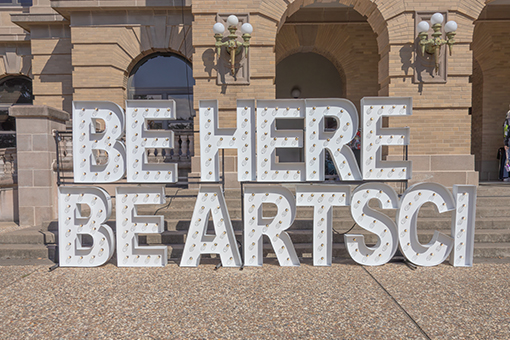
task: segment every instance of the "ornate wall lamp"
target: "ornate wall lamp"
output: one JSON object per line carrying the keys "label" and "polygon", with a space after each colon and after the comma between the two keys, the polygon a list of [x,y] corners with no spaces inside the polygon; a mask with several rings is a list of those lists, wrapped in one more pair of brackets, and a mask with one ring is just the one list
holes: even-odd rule
{"label": "ornate wall lamp", "polygon": [[213,25],[214,36],[216,40],[215,46],[218,57],[220,56],[222,47],[226,47],[230,57],[231,74],[235,75],[235,61],[236,55],[240,53],[244,47],[244,49],[247,56],[250,43],[251,33],[253,32],[253,28],[251,24],[245,23],[241,26],[242,38],[245,42],[238,42],[236,33],[239,20],[236,15],[230,15],[227,19],[228,31],[231,33],[227,36],[228,40],[224,42],[221,41],[224,37],[225,27],[220,21]]}
{"label": "ornate wall lamp", "polygon": [[428,31],[430,27],[429,23],[425,21],[421,21],[418,25],[417,30],[419,34],[419,44],[421,47],[421,51],[423,56],[427,53],[435,56],[435,67],[436,75],[439,71],[439,59],[441,46],[447,44],[449,48],[450,56],[452,53],[452,47],[455,42],[454,39],[458,25],[455,21],[448,21],[445,25],[445,31],[447,38],[447,40],[442,39],[442,24],[444,20],[444,16],[440,13],[434,13],[430,20],[433,29],[432,38],[428,39]]}

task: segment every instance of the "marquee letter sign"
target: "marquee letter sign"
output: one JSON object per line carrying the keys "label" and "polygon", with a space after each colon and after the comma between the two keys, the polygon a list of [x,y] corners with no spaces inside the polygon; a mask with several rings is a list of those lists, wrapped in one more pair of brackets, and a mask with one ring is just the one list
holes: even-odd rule
{"label": "marquee letter sign", "polygon": [[[354,154],[347,145],[358,132],[358,113],[355,106],[346,99],[242,100],[237,101],[236,128],[220,128],[218,104],[215,100],[199,101],[201,182],[216,182],[220,180],[219,149],[237,149],[237,169],[239,182],[251,182],[244,189],[243,258],[241,256],[221,186],[212,183],[200,185],[180,264],[184,267],[197,267],[203,254],[217,254],[225,267],[262,266],[264,251],[268,249],[274,252],[281,266],[299,266],[299,260],[288,231],[294,222],[297,207],[313,207],[313,262],[315,266],[330,266],[332,262],[333,232],[333,209],[340,206],[349,207],[351,217],[365,232],[361,234],[352,233],[344,235],[345,246],[352,259],[359,264],[373,266],[383,265],[393,257],[398,247],[409,261],[419,266],[433,266],[444,262],[449,255],[452,266],[472,266],[473,258],[476,199],[476,186],[455,185],[452,193],[441,184],[421,183],[412,186],[399,198],[393,188],[381,181],[407,180],[411,178],[411,161],[389,162],[382,159],[382,146],[404,146],[409,144],[410,128],[382,128],[382,118],[412,115],[412,99],[395,97],[370,97],[362,99],[360,121],[361,147],[361,164],[357,164]],[[128,183],[159,183],[157,187],[117,187],[116,192],[116,236],[106,223],[112,211],[111,199],[106,191],[97,187],[59,187],[59,246],[61,266],[89,267],[102,265],[110,259],[116,250],[118,266],[164,266],[167,262],[167,246],[147,246],[139,244],[138,235],[164,232],[164,216],[142,216],[137,213],[137,204],[164,204],[164,184],[178,181],[178,165],[173,163],[151,164],[146,154],[149,148],[174,148],[173,131],[152,130],[150,122],[176,119],[175,102],[171,100],[126,101],[126,113],[116,104],[109,102],[73,102],[73,162],[75,183],[113,183],[125,177]],[[446,235],[436,231],[428,244],[420,244],[418,237],[417,225],[419,209],[426,203],[432,203],[440,213],[452,211],[451,233]],[[342,183],[325,184],[325,152],[330,155]],[[301,153],[303,159],[287,162],[280,160],[277,150],[291,148]],[[289,119],[301,121],[305,129],[280,129],[281,122]],[[397,211],[395,219],[371,207],[370,202],[376,202],[380,209]],[[276,216],[268,218],[263,211],[268,204],[276,207]],[[326,118],[335,119],[337,128],[333,130],[326,129]],[[295,186],[296,194],[277,183],[302,183]],[[366,182],[353,189],[345,184],[354,181]],[[208,234],[208,225],[214,228],[214,234]],[[270,243],[263,245],[264,235]]]}
{"label": "marquee letter sign", "polygon": [[398,196],[392,188],[385,184],[381,183],[368,183],[358,187],[354,192],[351,204],[351,214],[356,223],[361,227],[377,236],[377,244],[373,247],[368,247],[365,242],[363,235],[359,235],[349,234],[345,235],[345,243],[348,251],[353,260],[361,264],[373,266],[387,263],[394,255],[398,247],[397,228],[394,221],[387,216],[369,207],[368,203],[373,199],[377,201],[380,208],[387,209],[397,209],[399,206]]}
{"label": "marquee letter sign", "polygon": [[332,233],[333,213],[333,206],[348,206],[351,201],[351,187],[340,185],[302,185],[296,187],[297,206],[310,206],[314,207],[313,224],[313,262],[315,266],[330,266],[332,262],[332,257],[333,237]]}
{"label": "marquee letter sign", "polygon": [[152,101],[130,100],[126,102],[127,111],[126,128],[127,152],[127,182],[134,182],[175,183],[178,178],[177,163],[163,163],[149,164],[146,148],[174,148],[174,135],[173,131],[157,130],[149,130],[148,127],[151,120],[165,121],[175,119],[175,101],[168,101],[168,107],[162,108],[160,102]]}
{"label": "marquee letter sign", "polygon": [[[104,224],[108,219],[111,213],[112,208],[111,199],[107,192],[100,188],[90,187],[60,187],[58,200],[59,202],[59,221],[58,225],[59,237],[59,265],[69,267],[94,267],[99,266],[105,263],[112,257],[115,247],[115,238],[112,230],[108,225]],[[92,240],[92,244],[87,244],[84,239],[85,234]],[[88,209],[88,217],[83,213]]]}
{"label": "marquee letter sign", "polygon": [[[114,182],[121,179],[125,172],[125,146],[120,140],[124,133],[124,114],[122,109],[118,105],[108,102],[73,102],[73,159],[74,183],[107,183]],[[102,151],[107,153],[107,164],[98,164],[99,154]],[[101,133],[97,131],[97,127],[104,123],[104,129]]]}
{"label": "marquee letter sign", "polygon": [[[358,129],[358,116],[356,108],[350,101],[343,99],[330,99],[326,100],[306,100],[306,127],[308,132],[306,136],[306,181],[324,181],[325,177],[325,171],[324,167],[326,150],[330,152],[339,176],[342,180],[361,180],[361,174],[359,169],[353,152],[346,144],[350,142],[355,136]],[[325,130],[325,117],[335,118],[338,128],[333,132]]]}
{"label": "marquee letter sign", "polygon": [[[222,264],[226,267],[237,267],[241,266],[240,256],[231,222],[221,187],[217,186],[202,186],[199,191],[193,215],[191,221],[180,265],[186,267],[194,267],[198,265],[202,254],[219,254]],[[215,231],[215,235],[210,235],[206,234],[207,229],[209,222],[209,217],[212,217],[212,222]]]}
{"label": "marquee letter sign", "polygon": [[157,267],[164,266],[167,261],[167,246],[139,246],[138,239],[138,234],[161,233],[164,229],[164,216],[141,216],[137,214],[136,206],[146,204],[165,204],[164,187],[158,187],[154,188],[148,187],[118,187],[116,190],[116,208],[117,254],[117,266],[144,267]]}
{"label": "marquee letter sign", "polygon": [[411,162],[407,161],[394,162],[382,161],[382,146],[388,146],[409,145],[409,128],[382,128],[382,118],[392,116],[402,116],[411,115],[411,111],[412,105],[411,98],[396,98],[390,97],[386,98],[376,97],[362,98],[361,105],[363,111],[362,118],[362,133],[361,166],[365,180],[375,180],[410,179],[411,169]]}
{"label": "marquee letter sign", "polygon": [[254,101],[238,101],[237,116],[237,129],[229,128],[218,128],[218,110],[216,101],[201,101],[200,106],[200,121],[201,141],[200,145],[201,155],[201,169],[207,169],[207,171],[201,171],[201,181],[219,181],[219,149],[237,149],[238,155],[238,181],[250,181],[255,179],[255,146],[254,133],[252,127],[254,123]]}
{"label": "marquee letter sign", "polygon": [[[295,217],[295,198],[289,190],[283,187],[267,186],[249,186],[245,188],[244,197],[244,209],[245,219],[244,223],[245,265],[250,266],[262,266],[263,247],[262,236],[264,235],[268,236],[273,249],[281,266],[299,266],[299,260],[289,235],[285,230],[290,229]],[[276,215],[272,218],[265,218],[263,215],[263,203],[271,203],[275,205],[277,209]]]}

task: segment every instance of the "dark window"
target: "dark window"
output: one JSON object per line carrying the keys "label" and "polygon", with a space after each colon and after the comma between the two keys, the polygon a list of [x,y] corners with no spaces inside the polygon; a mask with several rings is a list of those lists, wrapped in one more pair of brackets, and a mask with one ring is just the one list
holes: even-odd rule
{"label": "dark window", "polygon": [[15,131],[15,120],[13,117],[9,117],[8,112],[10,106],[18,104],[30,105],[33,103],[32,86],[32,80],[26,77],[7,77],[0,80],[0,148],[11,147],[15,147],[15,137],[14,133],[6,133],[10,131]]}
{"label": "dark window", "polygon": [[15,6],[32,6],[32,0],[0,0],[0,6],[10,6],[8,5]]}
{"label": "dark window", "polygon": [[193,78],[191,64],[183,58],[177,55],[169,53],[155,53],[141,60],[134,68],[130,75],[128,83],[128,99],[173,99],[176,103],[176,115],[178,119],[189,120],[195,115],[193,108],[193,86],[195,82]]}

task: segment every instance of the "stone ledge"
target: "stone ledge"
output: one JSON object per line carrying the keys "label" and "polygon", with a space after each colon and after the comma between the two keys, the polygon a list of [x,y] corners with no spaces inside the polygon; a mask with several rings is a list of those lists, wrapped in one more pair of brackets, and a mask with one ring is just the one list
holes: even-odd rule
{"label": "stone ledge", "polygon": [[62,24],[64,23],[69,24],[68,20],[63,17],[59,14],[55,13],[21,13],[19,14],[11,14],[11,21],[25,30],[30,32],[30,26],[37,24],[45,24],[47,25],[53,23]]}
{"label": "stone ledge", "polygon": [[70,114],[64,111],[43,105],[44,106],[28,105],[17,105],[9,107],[9,115],[18,118],[30,118],[39,117],[56,120],[62,122],[68,121],[70,118]]}
{"label": "stone ledge", "polygon": [[[475,170],[475,164],[474,155],[462,154],[453,155],[441,154],[435,155],[409,155],[408,158],[412,163],[413,173],[417,171],[471,171]],[[402,161],[402,155],[388,155],[386,161]]]}
{"label": "stone ledge", "polygon": [[115,9],[119,8],[123,9],[162,9],[186,7],[191,7],[192,3],[192,0],[121,0],[113,1],[91,0],[51,0],[51,7],[60,14],[69,19],[71,11],[97,11],[109,9]]}
{"label": "stone ledge", "polygon": [[423,182],[430,182],[437,183],[443,185],[447,187],[451,187],[454,185],[479,185],[478,177],[479,178],[478,172],[474,171],[413,171],[412,178],[409,182],[409,186],[410,185]]}

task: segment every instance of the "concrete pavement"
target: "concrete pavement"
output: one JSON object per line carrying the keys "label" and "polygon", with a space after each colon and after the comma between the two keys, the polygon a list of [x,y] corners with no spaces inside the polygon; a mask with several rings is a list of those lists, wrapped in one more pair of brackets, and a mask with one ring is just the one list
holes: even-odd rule
{"label": "concrete pavement", "polygon": [[446,264],[435,267],[412,270],[401,263],[390,263],[380,267],[362,267],[349,260],[343,260],[330,267],[313,267],[307,260],[296,268],[281,268],[271,259],[266,259],[263,268],[227,269],[214,270],[214,264],[203,264],[198,268],[179,268],[175,263],[163,268],[119,268],[111,264],[91,269],[59,268],[49,273],[49,264],[25,264],[0,267],[0,339],[7,339],[211,339],[224,338],[273,339],[278,338],[395,339],[510,339],[510,264],[508,260],[480,260],[471,268],[455,268]]}

